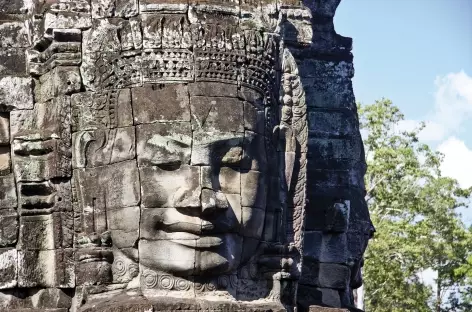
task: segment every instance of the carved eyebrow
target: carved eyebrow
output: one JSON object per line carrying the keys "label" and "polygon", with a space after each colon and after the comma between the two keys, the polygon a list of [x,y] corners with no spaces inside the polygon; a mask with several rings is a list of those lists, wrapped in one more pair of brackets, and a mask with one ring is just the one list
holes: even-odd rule
{"label": "carved eyebrow", "polygon": [[152,145],[159,146],[172,147],[181,149],[185,148],[189,148],[192,146],[174,138],[161,135],[157,134],[154,134],[148,141],[147,139],[147,143]]}

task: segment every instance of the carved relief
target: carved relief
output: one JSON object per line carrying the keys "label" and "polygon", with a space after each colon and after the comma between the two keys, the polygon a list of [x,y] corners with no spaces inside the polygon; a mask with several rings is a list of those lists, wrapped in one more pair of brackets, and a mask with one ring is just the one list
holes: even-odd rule
{"label": "carved relief", "polygon": [[[1,92],[0,114],[0,261],[9,273],[0,274],[0,289],[40,287],[65,289],[69,301],[57,311],[103,311],[128,305],[133,310],[138,299],[156,303],[177,301],[169,310],[223,310],[280,311],[295,308],[297,286],[302,270],[308,155],[307,105],[303,83],[295,58],[287,44],[290,40],[285,24],[290,17],[301,31],[295,41],[308,45],[310,21],[305,9],[294,6],[277,6],[273,1],[233,0],[222,1],[108,0],[77,1],[56,0],[34,5],[31,18],[34,44],[28,52],[28,70],[34,80],[14,79],[16,85],[28,85],[28,94],[16,93],[8,104]],[[335,216],[347,221],[342,231],[348,229],[349,204],[335,206]],[[306,277],[315,277],[319,264],[305,265]],[[348,284],[315,285],[342,288]],[[167,309],[160,303],[156,309]]]}

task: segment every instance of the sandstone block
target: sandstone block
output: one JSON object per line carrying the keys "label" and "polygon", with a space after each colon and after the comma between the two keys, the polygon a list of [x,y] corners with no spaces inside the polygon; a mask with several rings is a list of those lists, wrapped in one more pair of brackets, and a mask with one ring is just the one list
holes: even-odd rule
{"label": "sandstone block", "polygon": [[99,129],[91,131],[81,131],[73,134],[72,138],[73,152],[73,167],[78,168],[102,166],[133,159],[136,154],[135,148],[136,140],[134,127],[123,127],[125,128],[105,129]]}
{"label": "sandstone block", "polygon": [[238,169],[239,168],[222,167],[201,166],[201,187],[217,191],[220,191],[226,194],[240,194],[241,190],[241,175]]}
{"label": "sandstone block", "polygon": [[[0,76],[24,76],[27,74],[26,67],[26,57],[24,48],[5,48],[0,50]],[[2,5],[0,2],[0,11]]]}
{"label": "sandstone block", "polygon": [[0,48],[11,47],[17,48],[24,47],[28,47],[30,44],[28,38],[28,32],[24,22],[19,20],[0,20],[0,37],[3,39],[0,43]]}
{"label": "sandstone block", "polygon": [[190,96],[222,97],[238,97],[238,90],[237,85],[233,84],[224,83],[216,82],[197,82],[191,83],[188,87]]}
{"label": "sandstone block", "polygon": [[94,93],[96,92],[88,92],[78,93],[71,96],[72,116],[72,127],[73,131],[84,130],[89,130],[103,128],[110,128],[131,126],[133,124],[131,102],[131,93],[129,89],[123,89]]}
{"label": "sandstone block", "polygon": [[74,264],[72,250],[63,249],[65,250],[32,250],[18,251],[18,287],[49,287],[72,288],[75,286],[75,281]]}
{"label": "sandstone block", "polygon": [[207,132],[244,132],[243,103],[241,100],[234,98],[212,97],[191,97],[190,102],[192,114],[192,129]]}
{"label": "sandstone block", "polygon": [[175,169],[169,170],[162,169],[158,167],[150,167],[140,168],[141,185],[143,197],[142,202],[143,207],[200,207],[200,195],[201,191],[200,182],[200,167],[183,165]]}
{"label": "sandstone block", "polygon": [[137,144],[137,148],[138,166],[144,166],[157,165],[163,168],[168,168],[177,167],[183,164],[189,164],[190,160],[192,140],[192,136],[191,127],[189,122],[183,123],[159,123],[140,125],[136,126]]}
{"label": "sandstone block", "polygon": [[241,233],[242,236],[246,237],[250,237],[258,239],[261,239],[263,232],[264,228],[265,216],[265,210],[261,209],[249,207],[242,207]]}
{"label": "sandstone block", "polygon": [[9,145],[10,143],[10,124],[9,120],[10,118],[9,113],[0,113],[0,145]]}
{"label": "sandstone block", "polygon": [[107,218],[106,213],[107,209],[112,209],[137,206],[140,201],[140,192],[139,177],[136,162],[132,160],[101,167],[80,169],[74,169],[74,175],[78,202],[80,203],[79,214],[83,215],[83,230],[87,233],[102,233],[106,231]]}
{"label": "sandstone block", "polygon": [[11,164],[10,147],[8,146],[0,146],[0,175],[7,175],[11,173]]}
{"label": "sandstone block", "polygon": [[12,248],[0,248],[0,289],[6,289],[13,288],[17,286],[18,272],[18,253],[16,249]]}
{"label": "sandstone block", "polygon": [[112,0],[92,0],[92,18],[117,17],[129,17],[137,15],[138,11],[138,7],[137,0],[120,0],[116,1]]}
{"label": "sandstone block", "polygon": [[35,88],[35,100],[38,102],[45,102],[60,95],[64,95],[79,92],[81,88],[81,78],[78,66],[58,66],[56,67],[39,78],[39,84]]}
{"label": "sandstone block", "polygon": [[13,175],[8,175],[6,176],[0,176],[0,210],[13,208],[17,207],[17,199],[15,185],[15,181]]}
{"label": "sandstone block", "polygon": [[[72,216],[72,212],[56,212],[54,213],[45,215],[23,216],[20,217],[20,221],[19,240],[17,248],[23,250],[49,250],[58,249],[64,247],[72,247],[73,220]],[[68,220],[71,224],[66,224]]]}
{"label": "sandstone block", "polygon": [[356,118],[355,113],[349,110],[329,111],[317,111],[308,111],[308,123],[310,134],[316,137],[345,137],[353,135],[359,131]]}
{"label": "sandstone block", "polygon": [[[9,76],[5,76],[0,78],[0,111],[4,112],[7,111],[22,109],[32,109],[33,105],[32,78],[26,78]],[[16,92],[12,92],[13,89]]]}
{"label": "sandstone block", "polygon": [[239,167],[242,157],[243,152],[242,147],[244,137],[242,133],[210,133],[193,131],[193,140],[191,160],[191,165],[207,165],[220,166]]}
{"label": "sandstone block", "polygon": [[241,205],[244,207],[251,207],[265,209],[266,207],[266,200],[267,188],[265,182],[265,177],[263,173],[251,170],[241,174]]}
{"label": "sandstone block", "polygon": [[71,120],[70,97],[66,96],[59,96],[46,103],[36,103],[33,110],[21,110],[10,112],[11,136],[12,139],[32,140],[59,139],[70,140],[70,124]]}
{"label": "sandstone block", "polygon": [[0,210],[0,247],[12,246],[17,242],[18,238],[18,216],[15,210]]}
{"label": "sandstone block", "polygon": [[151,85],[132,89],[132,97],[134,120],[136,124],[147,123],[158,121],[190,121],[190,111],[188,90],[186,85],[178,84],[156,85]]}
{"label": "sandstone block", "polygon": [[320,231],[307,231],[305,234],[304,256],[314,261],[332,263],[346,264],[348,260],[347,248],[347,233],[342,233],[338,234],[324,233]]}
{"label": "sandstone block", "polygon": [[123,248],[136,246],[139,238],[140,211],[140,207],[123,207],[125,208],[107,209],[108,226],[110,230],[113,243],[116,247]]}

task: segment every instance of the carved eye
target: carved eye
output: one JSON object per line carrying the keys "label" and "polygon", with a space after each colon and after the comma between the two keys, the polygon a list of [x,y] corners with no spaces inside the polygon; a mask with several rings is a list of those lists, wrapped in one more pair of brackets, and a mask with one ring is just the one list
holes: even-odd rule
{"label": "carved eye", "polygon": [[180,162],[182,161],[175,161],[171,162],[155,165],[159,168],[165,171],[174,171],[180,169],[182,163]]}

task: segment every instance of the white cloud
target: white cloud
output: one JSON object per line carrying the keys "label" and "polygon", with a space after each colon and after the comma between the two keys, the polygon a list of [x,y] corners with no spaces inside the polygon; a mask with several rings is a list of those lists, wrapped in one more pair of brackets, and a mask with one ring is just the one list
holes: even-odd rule
{"label": "white cloud", "polygon": [[[441,77],[436,77],[435,82],[436,89],[434,96],[435,101],[433,110],[425,116],[426,126],[422,131],[419,136],[422,141],[433,142],[438,142],[445,139],[446,137],[459,131],[462,124],[472,117],[472,78],[463,71],[456,73],[450,73]],[[411,130],[419,125],[419,120],[403,120],[398,126],[400,130]]]}
{"label": "white cloud", "polygon": [[440,144],[437,149],[445,155],[443,163],[441,165],[441,171],[444,176],[448,176],[457,179],[461,186],[465,188],[472,186],[472,150],[468,148],[462,140],[452,136]]}

